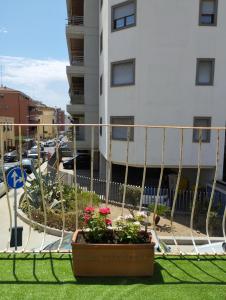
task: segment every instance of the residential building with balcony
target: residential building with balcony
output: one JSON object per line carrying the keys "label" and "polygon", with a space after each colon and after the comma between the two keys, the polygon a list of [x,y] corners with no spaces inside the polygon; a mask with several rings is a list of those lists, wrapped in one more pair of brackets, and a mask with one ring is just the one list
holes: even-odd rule
{"label": "residential building with balcony", "polygon": [[[71,96],[77,95],[77,102],[82,101],[82,91],[85,86],[85,102],[87,93],[92,93],[92,89],[97,87],[96,79],[86,84],[86,67],[84,83],[80,65],[73,67],[72,49],[85,51],[99,54],[99,103],[94,102],[99,112],[99,118],[98,123],[105,123],[132,125],[146,124],[156,126],[179,126],[204,127],[225,126],[226,120],[226,87],[225,83],[226,45],[225,37],[226,20],[223,15],[226,10],[226,2],[221,0],[170,0],[127,0],[100,0],[98,11],[96,1],[84,0],[84,25],[68,25],[67,34],[71,64],[67,71],[69,79]],[[200,186],[214,177],[216,161],[217,131],[187,129],[181,130],[166,129],[164,165],[166,173],[177,173],[180,159],[180,145],[182,139],[183,145],[183,177],[188,179],[191,187],[194,183],[197,175],[198,153],[199,140],[203,142],[200,162],[201,168]],[[145,130],[140,128],[135,128],[130,131],[129,152],[129,175],[142,178],[144,164]],[[114,127],[112,131],[112,149],[111,158],[113,179],[124,178],[126,158],[127,136],[127,129]],[[162,159],[163,129],[147,129],[147,176],[159,176]],[[95,40],[92,44],[77,42],[77,49],[71,40],[72,36],[78,39],[81,32],[87,33],[85,23],[90,21],[99,19],[99,46]],[[103,128],[99,134],[100,168],[100,177],[106,176],[106,168],[109,157],[109,130]],[[222,130],[219,137],[219,160],[217,178],[223,179],[225,135]],[[89,123],[81,108],[81,104],[71,105],[67,109],[72,114],[72,106],[79,119],[84,118],[84,122]],[[68,12],[71,19],[76,20],[73,16],[79,1],[68,1]],[[84,107],[88,110],[89,104],[84,102]],[[80,91],[76,91],[76,87],[80,87]]]}
{"label": "residential building with balcony", "polygon": [[[80,124],[86,123],[91,124],[98,123],[99,115],[99,83],[99,28],[99,0],[67,0],[68,22],[66,29],[66,33],[70,65],[67,68],[67,74],[69,85],[70,104],[67,107],[67,112],[72,116],[73,123]],[[81,150],[89,150],[91,146],[91,133],[90,131],[78,126],[76,129],[76,134],[78,141],[77,147]],[[96,130],[95,135],[95,149],[97,154],[98,144],[98,133]]]}
{"label": "residential building with balcony", "polygon": [[46,105],[42,103],[37,101],[36,104],[36,112],[38,124],[43,124],[43,126],[38,126],[40,138],[45,140],[47,139],[51,139],[56,137],[57,129],[55,126],[47,125],[45,124],[56,124],[57,118],[56,109],[52,107],[46,106]]}
{"label": "residential building with balcony", "polygon": [[[37,120],[35,114],[35,103],[32,98],[20,91],[15,90],[10,88],[1,86],[0,89],[0,116],[10,118],[15,121],[12,123],[19,124],[36,124]],[[21,130],[23,137],[34,136],[36,131],[36,127],[31,127],[33,126],[28,127],[22,126]],[[17,138],[19,133],[18,126],[15,130],[15,137],[17,141]]]}

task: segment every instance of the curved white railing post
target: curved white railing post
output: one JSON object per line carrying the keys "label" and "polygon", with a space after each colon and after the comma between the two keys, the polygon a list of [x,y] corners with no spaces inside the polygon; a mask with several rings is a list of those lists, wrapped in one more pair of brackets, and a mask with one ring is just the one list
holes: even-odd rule
{"label": "curved white railing post", "polygon": [[78,193],[77,176],[77,165],[76,161],[77,151],[76,131],[76,125],[73,125],[73,130],[72,134],[73,138],[73,154],[74,158],[73,173],[73,181],[75,193],[75,211],[76,217],[75,215],[76,230],[77,230],[79,226],[78,217],[78,198],[77,191]]}
{"label": "curved white railing post", "polygon": [[216,149],[216,164],[214,177],[212,189],[210,197],[210,201],[209,202],[207,214],[206,221],[206,233],[209,245],[212,247],[212,250],[215,255],[215,251],[210,240],[209,231],[209,220],[212,206],[214,198],[215,191],[217,179],[218,169],[219,164],[219,160],[220,142],[220,132],[221,131],[217,130],[217,134]]}
{"label": "curved white railing post", "polygon": [[195,210],[197,198],[199,184],[201,168],[201,155],[202,137],[202,130],[199,130],[199,136],[198,153],[198,166],[196,180],[195,188],[193,198],[192,207],[190,223],[190,227],[192,242],[194,246],[196,252],[198,255],[198,250],[196,245],[193,233],[193,223]]}
{"label": "curved white railing post", "polygon": [[129,152],[130,136],[130,129],[132,128],[128,127],[127,130],[127,138],[126,155],[126,167],[125,174],[124,185],[123,192],[122,207],[122,211],[121,215],[124,216],[125,201],[126,197],[127,183],[128,177],[128,173],[129,157]]}
{"label": "curved white railing post", "polygon": [[9,227],[10,225],[9,235],[6,248],[4,251],[4,252],[8,252],[10,247],[10,241],[12,233],[12,212],[10,203],[8,187],[7,182],[4,166],[4,145],[3,128],[4,124],[0,124],[0,138],[1,148],[0,146],[1,154],[1,166],[3,177],[3,181],[6,188],[6,197],[8,210],[9,216]]}
{"label": "curved white railing post", "polygon": [[31,234],[31,215],[30,202],[28,198],[28,195],[27,188],[24,176],[24,170],[22,160],[22,151],[23,153],[22,146],[22,137],[21,126],[19,126],[19,149],[20,163],[20,167],[22,171],[21,174],[22,174],[23,186],[25,198],[26,202],[28,206],[28,210],[29,224],[29,231],[28,235],[27,240],[24,247],[23,248],[22,252],[24,252],[26,249],[30,240]]}
{"label": "curved white railing post", "polygon": [[46,204],[44,191],[42,178],[41,161],[40,163],[41,158],[40,153],[40,127],[38,127],[37,134],[37,138],[38,146],[37,144],[38,158],[38,167],[39,183],[41,195],[42,205],[43,205],[44,219],[44,232],[42,242],[40,247],[40,251],[42,251],[45,243],[46,236],[47,218]]}
{"label": "curved white railing post", "polygon": [[226,204],[225,206],[224,213],[222,223],[222,230],[225,242],[226,242],[226,234],[225,230],[226,224]]}
{"label": "curved white railing post", "polygon": [[[163,131],[162,148],[161,168],[159,181],[156,198],[155,199],[155,203],[153,215],[153,223],[155,235],[158,243],[160,245],[158,236],[156,230],[155,218],[157,213],[158,204],[160,196],[162,182],[164,171],[164,167],[165,167],[164,163],[165,159],[165,150],[166,134],[166,130],[164,127]],[[164,249],[161,249],[161,246],[160,248],[163,253],[164,251]]]}
{"label": "curved white railing post", "polygon": [[90,180],[90,197],[91,207],[93,204],[93,187],[94,171],[94,131],[95,127],[93,126],[91,126],[91,168],[90,175],[91,173]]}
{"label": "curved white railing post", "polygon": [[107,207],[109,203],[110,183],[111,179],[111,174],[112,156],[112,126],[106,126],[107,132],[109,131],[108,137],[109,135],[108,144],[108,153],[107,170],[107,174],[106,188],[106,192],[105,203]]}
{"label": "curved white railing post", "polygon": [[184,129],[181,129],[180,132],[180,148],[179,153],[180,151],[179,166],[178,175],[177,180],[175,192],[173,202],[171,213],[170,222],[171,227],[171,231],[175,245],[178,251],[179,251],[181,255],[182,253],[179,248],[175,236],[173,226],[173,221],[176,204],[180,183],[182,170],[183,162],[183,152],[184,134]]}
{"label": "curved white railing post", "polygon": [[63,195],[62,180],[60,174],[60,167],[59,150],[59,136],[58,131],[57,129],[56,138],[57,136],[56,151],[56,164],[57,176],[57,180],[59,188],[60,194],[61,209],[62,215],[62,232],[60,241],[57,251],[58,253],[60,249],[63,241],[65,229],[65,215],[64,202]]}
{"label": "curved white railing post", "polygon": [[145,135],[144,152],[144,163],[143,174],[142,183],[140,199],[139,210],[140,212],[142,208],[143,199],[145,184],[146,175],[147,163],[147,130],[149,129],[145,128]]}

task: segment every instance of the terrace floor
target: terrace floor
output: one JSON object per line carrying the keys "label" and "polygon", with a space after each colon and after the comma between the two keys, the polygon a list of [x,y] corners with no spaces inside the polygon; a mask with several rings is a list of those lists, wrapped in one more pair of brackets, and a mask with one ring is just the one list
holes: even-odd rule
{"label": "terrace floor", "polygon": [[24,299],[94,299],[161,299],[190,299],[211,299],[226,300],[226,257],[203,257],[199,260],[195,257],[188,257],[184,258],[176,257],[156,257],[155,264],[155,275],[151,278],[92,278],[74,279],[71,268],[71,254],[49,254],[0,254],[0,299]]}

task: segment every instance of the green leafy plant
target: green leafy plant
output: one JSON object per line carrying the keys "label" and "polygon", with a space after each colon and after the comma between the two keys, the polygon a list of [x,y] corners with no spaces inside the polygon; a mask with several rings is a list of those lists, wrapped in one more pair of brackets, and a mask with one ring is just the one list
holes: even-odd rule
{"label": "green leafy plant", "polygon": [[114,226],[112,226],[112,222],[109,218],[110,210],[109,208],[100,208],[98,212],[95,212],[95,209],[92,207],[86,207],[84,213],[83,219],[84,223],[83,230],[83,235],[87,243],[115,243],[126,244],[131,243],[135,244],[140,243],[145,243],[149,240],[149,236],[146,231],[142,230],[141,222],[143,222],[147,219],[147,215],[144,213],[138,213],[134,216],[130,215],[124,217],[120,217],[114,222]]}
{"label": "green leafy plant", "polygon": [[[168,208],[167,206],[162,204],[158,204],[157,207],[155,219],[155,225],[158,225],[161,216],[168,216],[170,212],[169,206]],[[148,209],[150,213],[154,213],[155,208],[155,204],[150,204],[148,207]]]}
{"label": "green leafy plant", "polygon": [[[134,212],[137,208],[139,205],[140,201],[141,189],[139,187],[131,186],[126,186],[126,190],[125,201],[126,199],[125,203],[130,205],[129,209],[131,214],[134,214]],[[124,187],[124,185],[122,185],[119,190],[121,199],[123,199]]]}

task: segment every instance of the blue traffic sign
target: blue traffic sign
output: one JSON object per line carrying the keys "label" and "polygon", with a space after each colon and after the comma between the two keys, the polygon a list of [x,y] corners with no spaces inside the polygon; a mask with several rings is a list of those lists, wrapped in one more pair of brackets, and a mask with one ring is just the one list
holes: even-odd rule
{"label": "blue traffic sign", "polygon": [[22,188],[24,186],[24,182],[26,182],[27,178],[27,175],[25,171],[24,172],[24,181],[23,180],[22,171],[20,167],[16,167],[9,171],[9,172],[7,176],[7,183],[10,188],[17,189]]}

